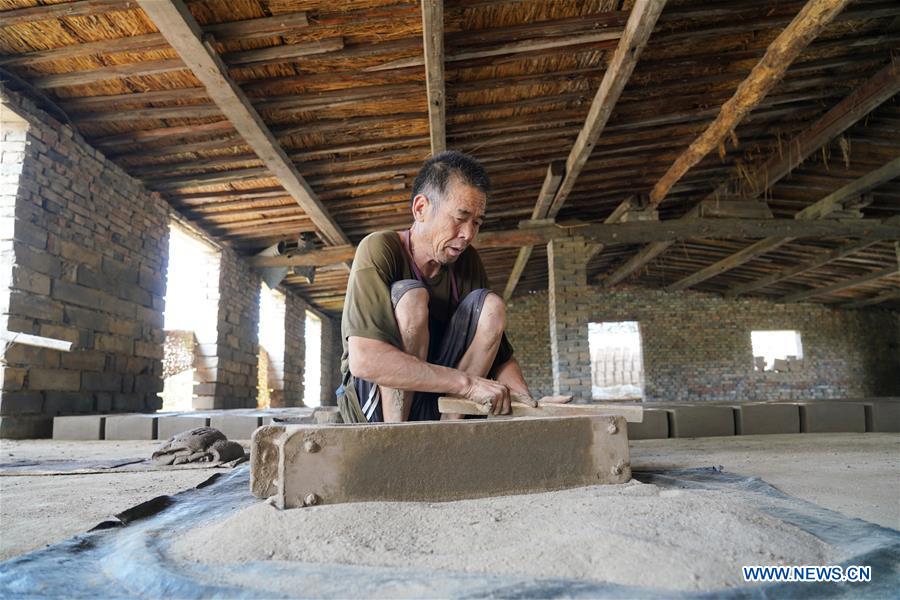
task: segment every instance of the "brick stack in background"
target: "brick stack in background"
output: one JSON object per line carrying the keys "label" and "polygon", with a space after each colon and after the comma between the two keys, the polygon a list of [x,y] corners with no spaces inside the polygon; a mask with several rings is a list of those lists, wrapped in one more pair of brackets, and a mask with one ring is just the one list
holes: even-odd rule
{"label": "brick stack in background", "polygon": [[[895,376],[900,369],[900,314],[882,309],[842,310],[811,303],[779,304],[760,299],[727,300],[715,295],[691,291],[673,293],[627,286],[611,290],[592,286],[581,289],[585,309],[584,332],[587,337],[587,322],[639,320],[642,339],[645,401],[753,401],[891,396],[900,395],[900,380]],[[550,338],[548,331],[535,325],[548,317],[548,293],[543,291],[512,298],[507,307],[509,336],[533,393],[538,396],[552,392]],[[802,339],[803,357],[789,373],[754,372],[751,339],[752,330],[799,330]]]}
{"label": "brick stack in background", "polygon": [[[78,134],[18,96],[5,99],[29,122],[16,193],[11,287],[7,308],[8,330],[67,340],[74,344],[70,354],[13,344],[6,355],[0,434],[4,437],[40,437],[49,435],[54,415],[99,412],[153,411],[161,405],[157,393],[162,389],[163,321],[169,207],[158,194],[152,193],[88,145]],[[4,181],[4,205],[9,206],[9,182]]]}
{"label": "brick stack in background", "polygon": [[283,380],[284,384],[283,398],[284,406],[289,407],[304,406],[304,370],[305,354],[306,304],[300,297],[290,292],[285,292],[285,332],[284,371]]}
{"label": "brick stack in background", "polygon": [[591,373],[588,331],[590,300],[584,293],[586,289],[586,264],[596,247],[579,237],[551,241],[547,246],[548,264],[548,310],[549,324],[553,394],[575,395],[575,401],[590,401]]}
{"label": "brick stack in background", "polygon": [[335,392],[341,383],[340,368],[340,362],[343,350],[341,335],[341,322],[340,317],[330,318],[320,315],[322,321],[321,364],[321,406],[336,406],[337,402]]}

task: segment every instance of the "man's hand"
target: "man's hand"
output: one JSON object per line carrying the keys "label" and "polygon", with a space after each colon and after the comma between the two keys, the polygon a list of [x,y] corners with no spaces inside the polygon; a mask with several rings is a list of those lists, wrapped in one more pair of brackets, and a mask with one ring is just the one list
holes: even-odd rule
{"label": "man's hand", "polygon": [[484,405],[490,405],[490,414],[498,415],[510,413],[510,393],[509,388],[505,385],[492,380],[480,377],[471,377],[471,382],[463,396],[479,404]]}

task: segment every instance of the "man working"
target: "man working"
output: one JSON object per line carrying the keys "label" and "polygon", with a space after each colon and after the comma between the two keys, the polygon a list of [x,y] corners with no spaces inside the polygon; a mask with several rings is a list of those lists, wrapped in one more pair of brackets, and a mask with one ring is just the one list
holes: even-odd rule
{"label": "man working", "polygon": [[505,334],[505,308],[502,298],[489,290],[485,270],[472,244],[483,221],[490,183],[484,168],[472,157],[453,151],[439,154],[425,162],[413,184],[411,204],[413,224],[406,232],[382,231],[368,235],[358,246],[348,283],[342,318],[343,357],[341,363],[344,393],[339,402],[345,422],[392,422],[441,419],[436,400],[440,394],[456,394],[490,406],[493,414],[505,414],[510,412],[510,392],[532,404],[527,385]]}

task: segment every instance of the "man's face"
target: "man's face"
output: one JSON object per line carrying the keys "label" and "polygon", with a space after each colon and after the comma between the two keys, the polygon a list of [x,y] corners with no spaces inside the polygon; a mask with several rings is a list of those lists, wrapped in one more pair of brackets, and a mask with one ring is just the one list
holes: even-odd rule
{"label": "man's face", "polygon": [[476,188],[460,182],[454,177],[448,183],[444,198],[435,209],[432,203],[423,208],[421,222],[426,238],[430,240],[431,250],[431,258],[441,265],[452,264],[474,240],[483,221],[486,203],[486,196]]}

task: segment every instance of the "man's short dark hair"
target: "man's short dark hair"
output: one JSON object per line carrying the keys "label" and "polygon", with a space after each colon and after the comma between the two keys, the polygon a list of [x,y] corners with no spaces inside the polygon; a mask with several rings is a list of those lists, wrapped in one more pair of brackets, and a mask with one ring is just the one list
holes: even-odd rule
{"label": "man's short dark hair", "polygon": [[424,194],[436,205],[444,198],[448,183],[452,177],[456,177],[460,182],[478,189],[487,197],[490,191],[490,180],[484,168],[477,159],[464,153],[450,150],[442,152],[425,161],[414,182],[411,195],[411,204],[417,195]]}

